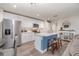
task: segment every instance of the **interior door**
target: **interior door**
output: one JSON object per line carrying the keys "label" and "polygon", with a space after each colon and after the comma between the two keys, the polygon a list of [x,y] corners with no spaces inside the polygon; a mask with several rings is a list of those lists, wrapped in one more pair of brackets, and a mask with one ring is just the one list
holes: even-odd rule
{"label": "interior door", "polygon": [[16,40],[16,44],[17,46],[21,45],[21,21],[15,21],[15,36],[17,36]]}

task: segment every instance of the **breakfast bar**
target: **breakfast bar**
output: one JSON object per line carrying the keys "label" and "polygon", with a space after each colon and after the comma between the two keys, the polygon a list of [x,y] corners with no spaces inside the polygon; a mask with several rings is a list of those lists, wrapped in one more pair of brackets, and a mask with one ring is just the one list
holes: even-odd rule
{"label": "breakfast bar", "polygon": [[53,39],[51,40],[57,39],[57,34],[55,33],[38,33],[40,34],[36,34],[35,45],[35,50],[36,48],[39,52],[43,53],[47,51],[49,39],[50,40]]}

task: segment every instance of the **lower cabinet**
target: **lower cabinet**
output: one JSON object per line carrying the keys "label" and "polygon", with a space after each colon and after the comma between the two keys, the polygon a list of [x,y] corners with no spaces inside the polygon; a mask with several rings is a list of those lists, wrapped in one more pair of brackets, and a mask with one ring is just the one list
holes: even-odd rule
{"label": "lower cabinet", "polygon": [[33,41],[34,39],[34,32],[25,32],[21,34],[22,38],[22,44],[26,43],[30,41]]}

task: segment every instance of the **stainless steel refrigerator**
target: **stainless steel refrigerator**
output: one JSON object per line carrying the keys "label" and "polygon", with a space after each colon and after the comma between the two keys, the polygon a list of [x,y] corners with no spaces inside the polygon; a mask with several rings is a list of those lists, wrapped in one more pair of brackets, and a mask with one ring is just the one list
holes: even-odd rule
{"label": "stainless steel refrigerator", "polygon": [[5,43],[4,42],[4,46],[5,50],[7,48],[13,48],[14,46],[14,40],[17,35],[16,42],[17,46],[20,46],[21,44],[21,21],[16,21],[8,19],[4,19],[2,25],[2,35],[3,33],[2,37]]}

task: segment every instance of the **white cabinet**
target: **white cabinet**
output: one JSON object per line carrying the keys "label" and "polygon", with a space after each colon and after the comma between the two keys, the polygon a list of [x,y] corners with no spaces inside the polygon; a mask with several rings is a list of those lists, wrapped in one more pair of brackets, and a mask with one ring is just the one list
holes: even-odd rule
{"label": "white cabinet", "polygon": [[59,32],[63,34],[60,34],[61,38],[62,39],[67,40],[74,39],[75,34],[75,30],[63,30]]}
{"label": "white cabinet", "polygon": [[22,44],[25,43],[30,42],[28,41],[33,41],[34,39],[34,33],[32,32],[24,32],[20,35],[22,35]]}

